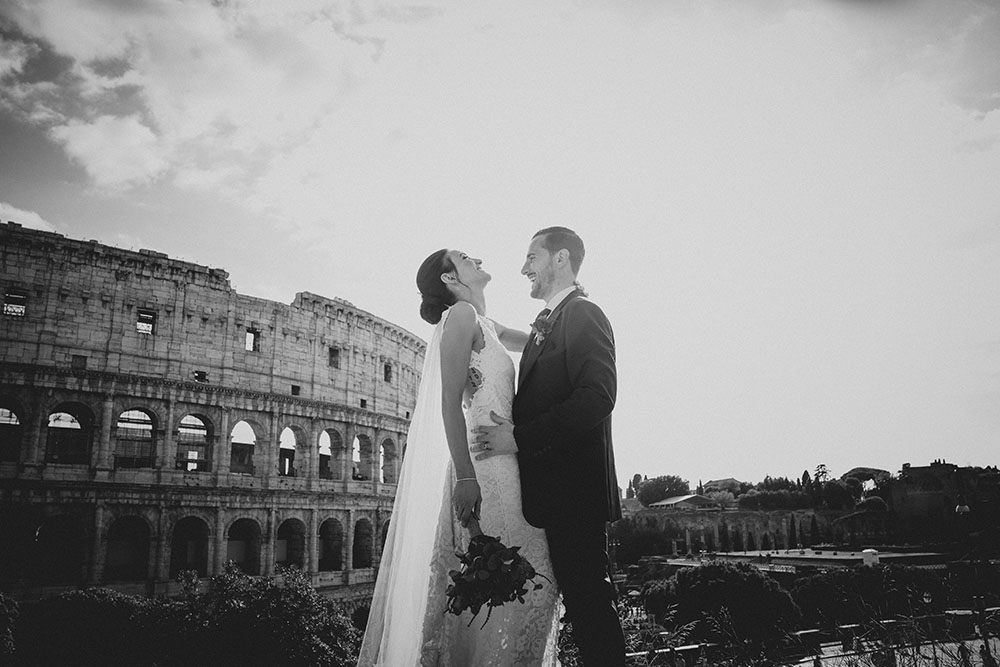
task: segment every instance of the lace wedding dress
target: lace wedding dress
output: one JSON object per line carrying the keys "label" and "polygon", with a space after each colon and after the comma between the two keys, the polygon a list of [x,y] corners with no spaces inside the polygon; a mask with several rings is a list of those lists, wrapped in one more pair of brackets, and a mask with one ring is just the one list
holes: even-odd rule
{"label": "lace wedding dress", "polygon": [[[440,667],[463,667],[472,665],[516,667],[556,666],[556,643],[558,627],[558,593],[554,583],[544,530],[528,525],[522,514],[519,475],[516,456],[497,456],[481,461],[473,461],[482,494],[480,526],[484,534],[499,537],[506,546],[521,546],[520,553],[550,582],[537,578],[544,588],[526,594],[524,604],[513,602],[493,609],[488,622],[482,628],[488,610],[484,607],[470,625],[471,611],[458,616],[443,613],[446,603],[444,592],[450,582],[449,571],[461,567],[454,552],[468,547],[469,536],[454,514],[450,494],[446,494],[439,517],[431,570],[430,594],[424,629],[424,641],[421,665]],[[481,351],[473,351],[469,371],[469,384],[473,393],[464,405],[469,435],[480,425],[493,425],[489,412],[510,419],[514,388],[514,366],[489,320],[478,317],[485,343]],[[455,480],[449,466],[450,483]]]}
{"label": "lace wedding dress", "polygon": [[[362,667],[557,667],[558,598],[544,531],[527,524],[522,513],[518,464],[515,456],[498,456],[473,463],[482,493],[480,527],[485,534],[498,537],[506,546],[521,546],[520,553],[548,580],[536,579],[544,588],[525,594],[525,603],[513,602],[494,608],[485,626],[487,607],[473,621],[469,610],[458,616],[446,612],[446,589],[450,582],[449,571],[461,568],[455,551],[466,551],[470,537],[454,515],[451,495],[455,480],[441,418],[440,336],[450,310],[446,311],[428,346],[417,403],[412,421],[394,506],[359,661]],[[464,410],[469,434],[480,424],[491,425],[490,411],[510,419],[514,388],[514,365],[488,319],[476,317],[484,337],[484,348],[472,352]]]}

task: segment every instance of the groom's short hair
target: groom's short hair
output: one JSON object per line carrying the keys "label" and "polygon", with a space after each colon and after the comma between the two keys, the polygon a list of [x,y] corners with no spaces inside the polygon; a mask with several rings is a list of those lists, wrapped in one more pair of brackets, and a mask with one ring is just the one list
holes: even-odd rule
{"label": "groom's short hair", "polygon": [[564,248],[569,252],[570,265],[574,275],[578,274],[581,265],[584,258],[585,252],[583,241],[574,231],[568,228],[556,226],[545,228],[537,232],[533,238],[542,237],[542,244],[549,253],[553,254]]}

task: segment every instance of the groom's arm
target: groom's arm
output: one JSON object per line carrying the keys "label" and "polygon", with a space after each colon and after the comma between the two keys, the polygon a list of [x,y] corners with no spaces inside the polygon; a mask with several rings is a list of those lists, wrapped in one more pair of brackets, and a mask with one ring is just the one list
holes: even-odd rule
{"label": "groom's arm", "polygon": [[[566,365],[571,391],[565,400],[552,405],[550,409],[527,422],[520,423],[513,428],[513,435],[521,455],[531,458],[546,455],[573,445],[581,435],[595,428],[610,416],[615,405],[617,386],[614,339],[610,323],[599,307],[588,300],[578,299],[564,308],[565,345]],[[531,447],[522,446],[531,442]]]}
{"label": "groom's arm", "polygon": [[506,349],[511,352],[522,352],[529,338],[529,334],[525,332],[507,327],[494,320],[492,320],[499,339]]}

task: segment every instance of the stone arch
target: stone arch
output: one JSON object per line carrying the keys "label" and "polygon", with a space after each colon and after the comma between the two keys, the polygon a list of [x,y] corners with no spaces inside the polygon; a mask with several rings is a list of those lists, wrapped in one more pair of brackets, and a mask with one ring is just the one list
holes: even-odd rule
{"label": "stone arch", "polygon": [[253,518],[241,518],[234,521],[227,530],[226,551],[226,561],[232,561],[247,575],[259,575],[261,571],[261,531],[260,524]]}
{"label": "stone arch", "polygon": [[321,432],[319,440],[319,477],[323,479],[338,480],[342,479],[344,467],[344,438],[338,430],[333,428],[327,428]]}
{"label": "stone arch", "polygon": [[329,518],[322,523],[319,530],[319,571],[338,571],[343,569],[343,527],[340,521],[334,518]]}
{"label": "stone arch", "polygon": [[0,397],[0,462],[19,462],[24,431],[24,425],[27,413],[19,403],[4,397]]}
{"label": "stone arch", "polygon": [[46,583],[81,583],[84,578],[85,559],[84,555],[85,545],[85,532],[78,517],[67,515],[56,515],[45,518],[35,531],[35,540],[32,556],[35,578]]}
{"label": "stone arch", "polygon": [[396,451],[396,446],[391,438],[387,438],[381,442],[379,449],[380,479],[381,483],[394,484],[398,481],[398,461]]}
{"label": "stone arch", "polygon": [[234,424],[228,435],[231,473],[246,474],[252,475],[255,471],[255,452],[258,447],[258,443],[263,439],[263,432],[260,425],[248,419],[241,419]]}
{"label": "stone arch", "polygon": [[765,531],[762,535],[761,539],[760,550],[763,551],[769,551],[775,548],[774,547],[772,538],[769,532]]}
{"label": "stone arch", "polygon": [[152,412],[143,408],[129,408],[120,413],[115,424],[113,457],[115,468],[151,468],[155,466],[157,420]]}
{"label": "stone arch", "polygon": [[278,460],[278,476],[296,477],[296,459],[298,452],[306,450],[301,446],[308,441],[304,430],[300,427],[295,425],[287,425],[281,432],[279,437]]}
{"label": "stone arch", "polygon": [[176,452],[175,469],[190,472],[211,472],[212,444],[215,435],[213,422],[205,415],[200,413],[190,413],[183,416],[179,421],[175,432]]}
{"label": "stone arch", "polygon": [[365,434],[359,434],[354,438],[352,450],[352,479],[359,481],[366,481],[372,479],[372,474],[374,458],[374,446],[370,437]]}
{"label": "stone arch", "polygon": [[46,430],[46,461],[50,463],[65,464],[89,464],[95,422],[93,412],[85,404],[74,402],[65,402],[57,405],[49,412]]}
{"label": "stone arch", "polygon": [[150,525],[142,518],[135,515],[126,515],[113,520],[107,532],[107,540],[105,554],[104,581],[138,581],[145,580],[149,573],[151,534]]}
{"label": "stone arch", "polygon": [[186,516],[175,523],[172,531],[169,570],[170,579],[175,579],[178,573],[185,570],[196,570],[200,578],[208,575],[208,562],[209,524],[203,518],[196,516]]}
{"label": "stone arch", "polygon": [[305,542],[306,529],[304,524],[300,519],[290,518],[282,522],[278,528],[276,537],[274,564],[304,569]]}
{"label": "stone arch", "polygon": [[355,523],[354,532],[352,563],[352,569],[363,569],[372,567],[373,561],[373,533],[372,526],[369,520],[365,518],[361,518]]}

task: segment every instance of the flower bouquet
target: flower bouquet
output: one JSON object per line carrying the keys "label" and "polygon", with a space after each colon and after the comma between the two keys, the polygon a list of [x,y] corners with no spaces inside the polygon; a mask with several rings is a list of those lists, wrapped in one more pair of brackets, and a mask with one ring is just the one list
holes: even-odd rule
{"label": "flower bouquet", "polygon": [[[458,615],[468,608],[473,613],[468,625],[475,619],[484,604],[487,608],[487,616],[481,628],[488,622],[493,608],[516,600],[524,604],[524,595],[528,593],[528,583],[539,577],[551,581],[536,571],[529,561],[519,554],[519,546],[507,547],[496,537],[478,534],[471,538],[466,553],[456,552],[462,565],[461,570],[452,570],[448,573],[452,581],[446,590],[447,604],[446,611]],[[540,583],[533,583],[532,590],[539,590],[544,586]]]}

